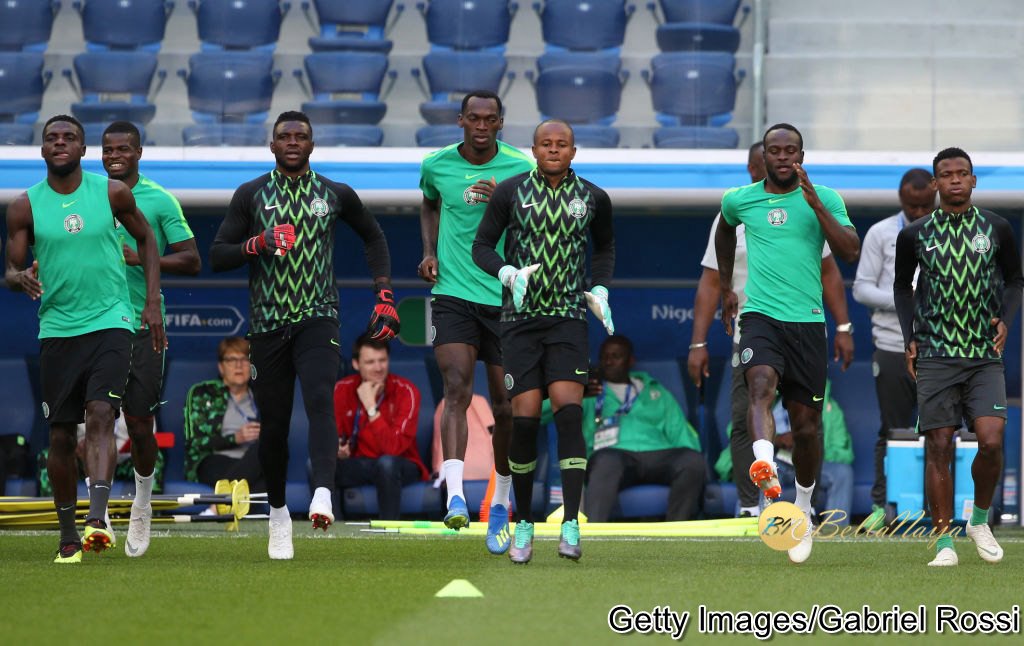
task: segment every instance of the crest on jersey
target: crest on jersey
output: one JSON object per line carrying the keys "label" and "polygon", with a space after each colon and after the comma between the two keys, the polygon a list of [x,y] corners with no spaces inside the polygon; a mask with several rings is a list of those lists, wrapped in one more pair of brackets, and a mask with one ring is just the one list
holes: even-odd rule
{"label": "crest on jersey", "polygon": [[743,350],[740,356],[740,361],[744,364],[748,363],[753,357],[753,351],[750,347],[743,349]]}
{"label": "crest on jersey", "polygon": [[514,386],[514,380],[511,374],[506,373],[504,377],[504,383],[507,390],[512,390]]}
{"label": "crest on jersey", "polygon": [[991,248],[991,242],[989,237],[984,234],[980,233],[973,237],[971,244],[973,249],[977,253],[987,253]]}
{"label": "crest on jersey", "polygon": [[323,217],[327,215],[329,211],[328,203],[322,198],[315,198],[310,204],[311,212],[317,217]]}
{"label": "crest on jersey", "polygon": [[250,379],[254,382],[257,378],[257,369],[255,364],[251,362],[250,369]]}
{"label": "crest on jersey", "polygon": [[473,186],[471,186],[466,188],[463,194],[463,199],[466,204],[472,206],[478,204],[479,200],[478,201],[479,194],[473,191]]}
{"label": "crest on jersey", "polygon": [[66,231],[72,234],[77,234],[84,228],[84,220],[77,214],[70,214],[64,220],[64,227]]}
{"label": "crest on jersey", "polygon": [[768,222],[773,226],[782,226],[786,221],[788,216],[786,211],[780,208],[776,208],[769,211],[767,215]]}
{"label": "crest on jersey", "polygon": [[42,411],[44,418],[48,419],[49,418],[50,410],[47,402],[43,402],[42,405]]}
{"label": "crest on jersey", "polygon": [[585,216],[587,212],[587,207],[585,202],[579,198],[574,198],[568,205],[568,211],[571,216],[577,219],[579,219]]}

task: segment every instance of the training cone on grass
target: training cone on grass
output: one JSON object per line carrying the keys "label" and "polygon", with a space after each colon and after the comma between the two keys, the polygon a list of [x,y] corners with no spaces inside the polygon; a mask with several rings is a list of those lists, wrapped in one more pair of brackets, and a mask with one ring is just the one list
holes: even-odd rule
{"label": "training cone on grass", "polygon": [[[546,523],[561,523],[564,517],[564,505],[561,505],[546,517]],[[587,516],[580,510],[577,517],[579,524],[587,523]]]}
{"label": "training cone on grass", "polygon": [[484,597],[483,593],[467,580],[463,579],[454,579],[436,593],[435,597],[462,598]]}
{"label": "training cone on grass", "polygon": [[489,511],[491,502],[496,484],[496,472],[492,467],[492,470],[486,490],[479,509],[479,523],[487,523],[489,519]]}

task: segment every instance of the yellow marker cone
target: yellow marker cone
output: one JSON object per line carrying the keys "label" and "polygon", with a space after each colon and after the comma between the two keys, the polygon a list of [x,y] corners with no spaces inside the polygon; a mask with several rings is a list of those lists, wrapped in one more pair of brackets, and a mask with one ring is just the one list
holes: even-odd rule
{"label": "yellow marker cone", "polygon": [[435,597],[464,598],[483,597],[484,595],[472,584],[468,580],[462,579],[454,579],[436,593]]}

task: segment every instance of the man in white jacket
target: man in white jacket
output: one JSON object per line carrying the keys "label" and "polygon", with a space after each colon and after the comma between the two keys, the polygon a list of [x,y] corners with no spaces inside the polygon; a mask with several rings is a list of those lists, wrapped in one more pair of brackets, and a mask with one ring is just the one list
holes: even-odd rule
{"label": "man in white jacket", "polygon": [[874,452],[875,478],[871,492],[873,508],[865,526],[879,530],[885,523],[886,483],[884,459],[890,429],[914,427],[913,409],[916,403],[916,385],[906,368],[902,334],[894,303],[893,285],[897,236],[904,226],[934,211],[936,193],[930,172],[922,168],[912,168],[902,176],[898,193],[902,210],[872,226],[865,235],[853,289],[854,299],[872,310],[872,336],[875,347],[872,366],[881,416],[881,425]]}

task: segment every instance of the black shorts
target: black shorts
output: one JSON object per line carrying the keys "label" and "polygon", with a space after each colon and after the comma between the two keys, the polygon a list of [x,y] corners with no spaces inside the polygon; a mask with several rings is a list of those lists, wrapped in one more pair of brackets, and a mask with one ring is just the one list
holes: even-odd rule
{"label": "black shorts", "polygon": [[478,359],[491,365],[502,365],[502,357],[500,335],[500,321],[501,307],[485,305],[450,296],[440,295],[431,298],[431,340],[434,347],[451,343],[459,343],[471,345],[478,349]]}
{"label": "black shorts", "polygon": [[965,419],[970,425],[979,417],[999,417],[1005,419],[1007,403],[1003,362],[996,360],[986,360],[959,358],[929,358],[917,360],[917,391],[919,414],[919,432],[940,428],[959,427]]}
{"label": "black shorts", "polygon": [[505,385],[510,397],[532,390],[545,388],[549,384],[556,381],[574,381],[585,385],[588,379],[589,359],[588,330],[587,323],[583,320],[544,316],[521,321],[503,323],[501,339],[505,373]]}
{"label": "black shorts", "polygon": [[779,374],[779,389],[784,402],[795,401],[817,410],[822,410],[827,377],[828,356],[825,324],[814,322],[782,322],[756,312],[743,313],[740,319],[739,368],[745,372],[753,366],[769,365]]}
{"label": "black shorts", "polygon": [[149,327],[136,332],[132,339],[130,366],[130,372],[124,396],[123,409],[125,414],[134,417],[151,417],[161,405],[160,398],[165,363],[165,349],[155,352],[152,347],[152,335]]}
{"label": "black shorts", "polygon": [[106,401],[118,412],[122,404],[129,372],[133,332],[121,329],[107,329],[72,337],[54,337],[41,339],[40,374],[43,416],[50,424],[78,424],[85,420],[85,404],[90,401]]}

